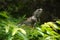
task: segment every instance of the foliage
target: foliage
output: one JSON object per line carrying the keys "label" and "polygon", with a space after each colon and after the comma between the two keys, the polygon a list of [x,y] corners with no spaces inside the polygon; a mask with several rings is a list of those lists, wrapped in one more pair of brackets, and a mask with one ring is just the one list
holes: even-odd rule
{"label": "foliage", "polygon": [[[0,40],[29,40],[27,38],[25,30],[23,30],[22,28],[19,28],[17,25],[15,25],[15,23],[16,21],[14,21],[12,22],[12,20],[10,19],[10,17],[8,16],[7,17],[9,17],[9,18],[5,18],[5,20],[2,19],[2,17],[0,21]],[[1,14],[1,17],[3,16],[3,17],[6,17],[6,15],[3,15]],[[3,14],[5,14],[5,12]],[[11,20],[11,21],[10,21]]]}
{"label": "foliage", "polygon": [[[0,40],[60,40],[60,35],[58,31],[59,29],[60,31],[60,20],[59,20],[55,22],[49,22],[39,25],[38,24],[34,27],[25,25],[20,25],[19,27],[16,23],[18,22],[18,19],[12,18],[8,16],[7,17],[9,17],[4,20],[1,18],[0,23]],[[6,17],[6,16],[7,15],[2,15],[1,13],[1,16]],[[22,18],[24,18],[23,16]],[[59,25],[58,26],[58,24],[59,24]]]}

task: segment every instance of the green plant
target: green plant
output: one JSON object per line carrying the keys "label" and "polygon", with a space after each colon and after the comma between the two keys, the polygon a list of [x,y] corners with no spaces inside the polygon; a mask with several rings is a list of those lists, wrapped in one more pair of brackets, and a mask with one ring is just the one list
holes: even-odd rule
{"label": "green plant", "polygon": [[[59,20],[55,22],[48,22],[41,25],[40,25],[37,23],[35,27],[28,26],[26,25],[21,25],[19,26],[15,23],[17,23],[21,20],[23,19],[16,19],[8,16],[9,17],[4,20],[1,18],[0,21],[0,40],[60,40],[60,34],[56,31],[60,30],[60,20]],[[6,17],[4,16],[1,14],[2,17]],[[24,17],[22,17],[23,18],[24,20]],[[6,15],[7,15],[7,14],[6,13]],[[18,20],[19,20],[19,21],[18,22]],[[56,23],[57,23],[57,24],[56,25]]]}

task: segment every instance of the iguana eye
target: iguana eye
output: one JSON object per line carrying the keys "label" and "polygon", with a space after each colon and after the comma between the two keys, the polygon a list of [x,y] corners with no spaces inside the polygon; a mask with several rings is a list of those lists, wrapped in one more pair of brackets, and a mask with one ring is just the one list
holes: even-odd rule
{"label": "iguana eye", "polygon": [[44,10],[41,8],[37,10],[39,11],[37,12]]}

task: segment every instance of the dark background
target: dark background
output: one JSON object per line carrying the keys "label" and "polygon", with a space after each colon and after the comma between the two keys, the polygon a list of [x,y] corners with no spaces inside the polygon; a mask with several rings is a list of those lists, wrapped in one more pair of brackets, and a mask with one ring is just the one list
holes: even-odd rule
{"label": "dark background", "polygon": [[[43,8],[45,11],[46,12],[50,13],[51,15],[51,13],[58,17],[60,17],[60,0],[0,0],[0,11],[5,11],[9,12],[10,15],[13,15],[11,16],[17,18],[22,16],[25,15],[27,16],[25,17],[30,17],[35,10],[39,8]],[[47,13],[46,14],[47,16]]]}

